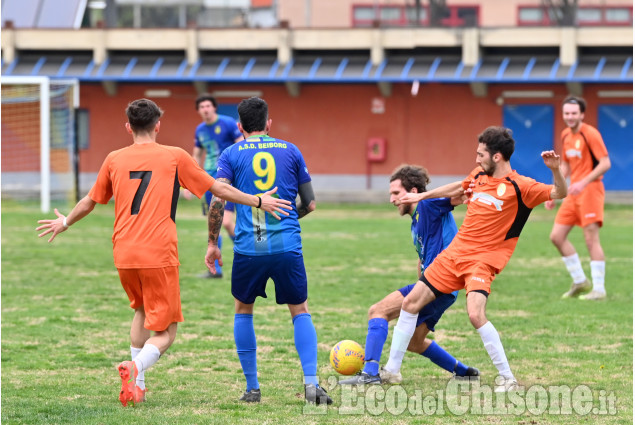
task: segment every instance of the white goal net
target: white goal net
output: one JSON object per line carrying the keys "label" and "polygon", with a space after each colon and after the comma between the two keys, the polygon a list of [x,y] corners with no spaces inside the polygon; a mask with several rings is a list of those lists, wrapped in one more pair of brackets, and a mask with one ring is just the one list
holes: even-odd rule
{"label": "white goal net", "polygon": [[79,102],[79,86],[77,80],[58,80],[45,77],[1,77],[1,189],[3,198],[28,199],[40,199],[42,211],[49,211],[51,200],[73,200],[75,189],[74,155],[75,149],[75,111]]}

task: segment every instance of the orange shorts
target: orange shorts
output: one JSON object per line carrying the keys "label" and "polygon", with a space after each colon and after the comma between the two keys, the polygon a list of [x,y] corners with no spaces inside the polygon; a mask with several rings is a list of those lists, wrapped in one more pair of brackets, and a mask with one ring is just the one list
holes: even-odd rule
{"label": "orange shorts", "polygon": [[466,293],[477,290],[485,291],[489,295],[491,284],[499,270],[482,262],[477,260],[456,258],[449,255],[443,250],[427,268],[424,273],[425,278],[434,288],[443,293],[449,293],[460,290],[465,288]]}
{"label": "orange shorts", "polygon": [[580,195],[568,195],[564,200],[558,211],[555,219],[555,223],[569,226],[576,226],[585,227],[590,224],[597,222],[601,228],[603,223],[604,203],[605,195],[604,184],[600,181],[594,181],[588,185]]}
{"label": "orange shorts", "polygon": [[131,308],[136,309],[143,306],[145,313],[144,328],[154,331],[165,331],[171,323],[184,321],[181,308],[178,265],[173,267],[130,269],[118,269],[121,283],[129,298]]}

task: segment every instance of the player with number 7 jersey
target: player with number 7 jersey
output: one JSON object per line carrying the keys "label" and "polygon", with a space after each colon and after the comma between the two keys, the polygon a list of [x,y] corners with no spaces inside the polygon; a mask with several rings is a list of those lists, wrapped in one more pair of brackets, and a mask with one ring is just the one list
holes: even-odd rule
{"label": "player with number 7 jersey", "polygon": [[52,233],[49,242],[71,225],[88,215],[98,203],[105,204],[115,197],[115,219],[113,235],[113,252],[121,283],[135,312],[130,331],[132,361],[121,362],[116,368],[122,383],[119,399],[123,406],[146,400],[145,373],[171,345],[176,335],[178,322],[183,322],[180,296],[176,223],[175,218],[180,186],[184,186],[200,198],[207,190],[228,200],[261,208],[277,217],[276,213],[287,214],[283,209],[290,209],[288,201],[271,197],[274,190],[266,192],[260,197],[246,194],[209,176],[186,151],[180,148],[156,143],[162,111],[152,100],[140,99],[130,103],[126,111],[128,118],[126,129],[133,139],[132,145],[110,153],[103,163],[94,186],[66,217],[56,210],[57,219],[39,221],[40,237]]}
{"label": "player with number 7 jersey", "polygon": [[[246,193],[259,194],[277,186],[278,190],[275,196],[288,200],[296,199],[300,185],[312,181],[302,155],[298,148],[292,143],[261,134],[252,136],[229,147],[222,153],[218,163],[217,179],[225,178],[232,182],[233,186]],[[264,255],[301,250],[300,226],[298,220],[298,211],[294,208],[288,216],[279,221],[255,208],[243,205],[237,205],[236,238],[234,242],[234,251],[244,255]]]}

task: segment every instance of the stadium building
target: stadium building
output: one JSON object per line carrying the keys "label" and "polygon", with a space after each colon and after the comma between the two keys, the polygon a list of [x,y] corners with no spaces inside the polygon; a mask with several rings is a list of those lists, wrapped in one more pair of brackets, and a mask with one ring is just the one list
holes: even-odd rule
{"label": "stadium building", "polygon": [[[165,110],[159,142],[192,149],[194,129],[200,120],[193,103],[198,93],[211,92],[220,102],[219,112],[237,117],[236,104],[245,97],[259,96],[269,101],[274,136],[296,143],[303,152],[321,199],[364,199],[388,191],[388,174],[403,162],[423,164],[432,175],[432,187],[463,177],[475,163],[476,137],[488,125],[502,125],[512,129],[518,144],[511,163],[519,172],[549,183],[552,175],[542,164],[539,152],[554,148],[560,152],[561,102],[567,94],[582,95],[588,102],[585,122],[600,128],[613,164],[604,179],[608,192],[633,194],[633,7],[631,1],[615,0],[544,1],[538,0],[366,0],[185,0],[181,1],[99,0],[30,0],[31,7],[24,7],[24,0],[2,1],[2,195],[7,195],[42,169],[40,141],[25,135],[40,120],[38,108],[19,110],[36,99],[15,89],[23,77],[45,77],[80,89],[75,107],[70,95],[57,102],[65,105],[51,113],[50,136],[51,175],[68,173],[74,158],[73,140],[77,141],[80,192],[88,191],[106,154],[131,142],[124,128],[126,103],[136,98],[149,97]],[[62,120],[70,137],[61,136]],[[53,192],[59,179],[51,178]],[[51,93],[62,89],[51,85]]]}

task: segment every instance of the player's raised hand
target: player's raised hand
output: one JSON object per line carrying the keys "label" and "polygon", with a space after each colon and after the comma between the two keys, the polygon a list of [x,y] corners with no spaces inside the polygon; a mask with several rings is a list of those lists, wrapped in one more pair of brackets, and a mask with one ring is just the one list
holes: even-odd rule
{"label": "player's raised hand", "polygon": [[42,226],[37,227],[35,231],[46,230],[38,235],[38,237],[42,237],[52,232],[53,233],[47,242],[52,242],[56,235],[65,231],[69,227],[65,227],[63,223],[65,218],[66,217],[57,210],[59,209],[54,209],[54,213],[57,215],[57,219],[39,220],[38,223]]}
{"label": "player's raised hand", "polygon": [[274,188],[270,190],[265,192],[261,197],[262,202],[260,208],[272,214],[276,219],[281,220],[277,213],[284,214],[282,215],[288,216],[289,214],[286,210],[292,210],[291,203],[290,201],[278,198],[272,197],[271,195],[277,192],[278,187],[274,187]]}
{"label": "player's raised hand", "polygon": [[560,156],[555,153],[555,151],[551,150],[549,151],[543,151],[541,154],[541,158],[542,156],[544,162],[547,167],[553,170],[559,168],[560,164]]}

